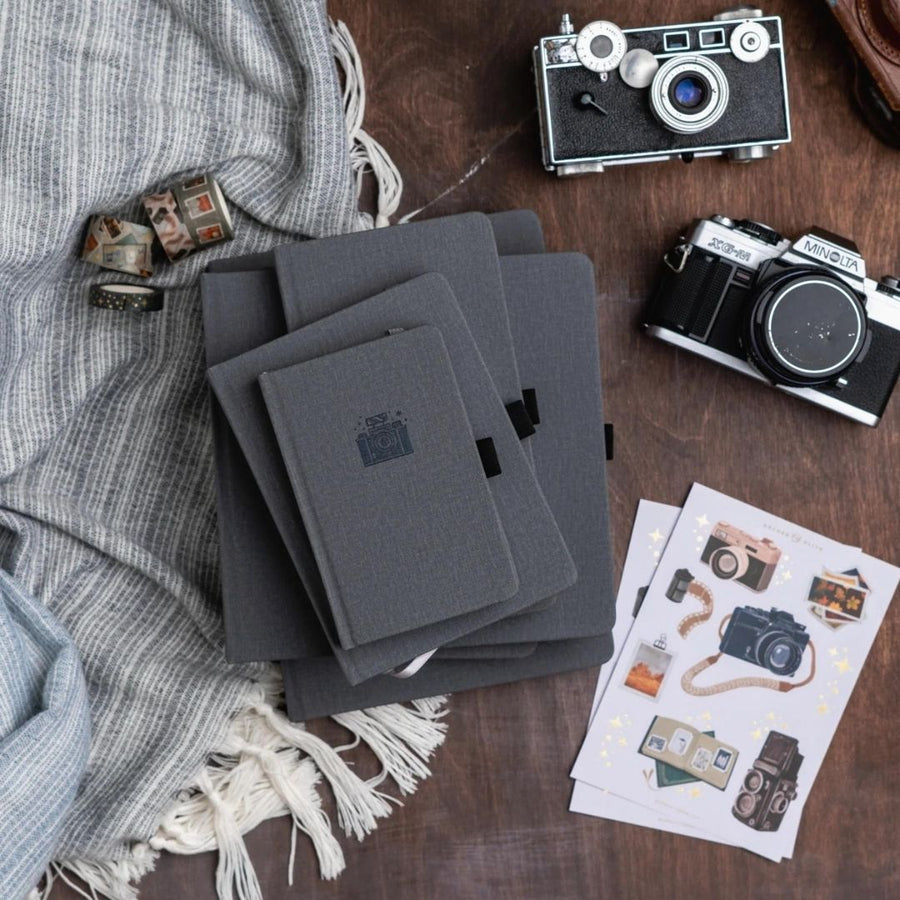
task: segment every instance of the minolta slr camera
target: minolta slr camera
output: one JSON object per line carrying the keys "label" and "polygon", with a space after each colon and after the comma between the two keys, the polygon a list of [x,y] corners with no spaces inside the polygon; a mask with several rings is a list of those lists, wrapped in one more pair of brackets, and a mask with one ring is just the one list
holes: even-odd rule
{"label": "minolta slr camera", "polygon": [[410,454],[413,450],[407,427],[402,420],[396,419],[391,421],[387,412],[365,418],[366,430],[357,435],[356,442],[365,467],[374,465]]}
{"label": "minolta slr camera", "polygon": [[744,6],[715,16],[711,22],[623,30],[609,21],[592,21],[576,33],[568,14],[563,16],[559,34],[541,38],[533,51],[544,168],[563,176],[601,171],[608,165],[723,155],[739,162],[771,156],[776,148],[791,140],[781,21],[778,16],[764,17],[759,9]]}
{"label": "minolta slr camera", "polygon": [[792,242],[761,223],[718,216],[697,221],[664,258],[660,277],[645,312],[644,324],[649,334],[872,427],[878,424],[900,373],[900,280],[887,276],[877,283],[866,277],[865,262],[854,242],[816,228]]}
{"label": "minolta slr camera", "polygon": [[736,608],[729,621],[719,647],[720,652],[767,669],[777,676],[792,677],[800,666],[805,649],[810,639],[805,626],[796,622],[790,613],[773,608],[769,611],[747,606]]}
{"label": "minolta slr camera", "polygon": [[757,758],[745,777],[732,809],[733,815],[744,824],[759,831],[777,831],[780,826],[790,804],[797,796],[797,779],[799,770],[804,758],[799,752],[797,739],[775,731],[770,731]]}
{"label": "minolta slr camera", "polygon": [[739,529],[724,522],[718,522],[712,530],[700,558],[703,563],[709,565],[715,575],[722,579],[733,580],[757,592],[761,592],[768,587],[782,552],[769,538],[757,539]]}

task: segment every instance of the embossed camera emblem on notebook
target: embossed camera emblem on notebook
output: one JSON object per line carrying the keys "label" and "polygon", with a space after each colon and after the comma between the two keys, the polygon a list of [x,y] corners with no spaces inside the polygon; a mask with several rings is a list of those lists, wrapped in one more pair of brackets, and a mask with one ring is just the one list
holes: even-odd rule
{"label": "embossed camera emblem on notebook", "polygon": [[356,441],[364,466],[371,466],[407,455],[414,452],[405,422],[401,417],[402,413],[397,411],[392,421],[389,412],[384,412],[365,418],[365,429],[357,435]]}

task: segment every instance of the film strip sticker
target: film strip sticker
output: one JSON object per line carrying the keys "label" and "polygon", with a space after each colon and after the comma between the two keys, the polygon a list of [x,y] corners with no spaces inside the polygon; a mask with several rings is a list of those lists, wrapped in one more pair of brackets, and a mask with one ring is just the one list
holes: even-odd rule
{"label": "film strip sticker", "polygon": [[105,268],[142,277],[150,277],[153,271],[151,253],[155,232],[150,228],[110,216],[96,215],[89,220],[88,230],[81,256],[86,261]]}
{"label": "film strip sticker", "polygon": [[234,235],[232,223],[222,191],[213,176],[207,174],[195,177],[160,193],[144,197],[143,202],[155,230],[169,259],[175,262],[206,246],[232,239]]}
{"label": "film strip sticker", "polygon": [[164,301],[164,291],[160,289],[125,283],[119,284],[100,284],[91,286],[89,296],[90,304],[96,307],[115,311],[148,312],[159,311],[163,309]]}

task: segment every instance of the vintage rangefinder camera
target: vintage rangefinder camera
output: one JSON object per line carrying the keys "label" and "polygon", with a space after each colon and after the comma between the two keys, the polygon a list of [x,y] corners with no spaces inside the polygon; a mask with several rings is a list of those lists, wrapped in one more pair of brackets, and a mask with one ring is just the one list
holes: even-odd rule
{"label": "vintage rangefinder camera", "polygon": [[741,789],[736,798],[732,811],[737,819],[757,831],[777,831],[792,800],[796,799],[797,776],[804,757],[799,753],[797,739],[775,731],[770,731],[757,758],[745,777]]}
{"label": "vintage rangefinder camera", "polygon": [[800,666],[805,649],[810,639],[805,626],[796,622],[791,614],[774,608],[769,611],[747,606],[736,608],[729,621],[719,647],[720,652],[767,669],[777,676],[793,676]]}
{"label": "vintage rangefinder camera", "polygon": [[406,426],[402,420],[396,419],[391,421],[388,413],[384,412],[372,417],[367,417],[365,421],[366,430],[357,435],[356,442],[365,467],[374,465],[410,454],[413,450]]}
{"label": "vintage rangefinder camera", "polygon": [[792,243],[765,225],[718,215],[696,222],[664,258],[660,277],[646,310],[644,323],[649,334],[872,427],[878,424],[900,373],[900,280],[887,276],[877,283],[866,277],[865,262],[854,242],[815,227]]}
{"label": "vintage rangefinder camera", "polygon": [[564,176],[603,171],[605,166],[677,158],[691,161],[694,157],[723,155],[740,162],[771,156],[780,145],[791,141],[781,22],[778,16],[764,17],[759,9],[746,6],[718,14],[709,22],[623,30],[608,21],[592,21],[576,33],[567,13],[563,16],[559,34],[541,38],[533,51],[544,168]]}
{"label": "vintage rangefinder camera", "polygon": [[717,577],[728,580],[734,580],[757,592],[761,592],[767,588],[781,556],[781,551],[769,538],[757,539],[727,523],[719,521],[713,528],[701,555],[701,561],[709,566]]}

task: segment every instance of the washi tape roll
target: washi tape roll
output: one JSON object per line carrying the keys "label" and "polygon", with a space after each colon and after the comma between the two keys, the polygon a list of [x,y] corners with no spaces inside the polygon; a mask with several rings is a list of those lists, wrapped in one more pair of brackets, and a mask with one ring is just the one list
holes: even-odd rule
{"label": "washi tape roll", "polygon": [[90,303],[94,306],[101,308],[118,311],[149,312],[162,310],[164,302],[164,290],[145,286],[123,283],[119,284],[101,284],[91,286],[89,296]]}
{"label": "washi tape roll", "polygon": [[173,187],[166,191],[144,197],[143,202],[155,230],[169,259],[175,262],[206,246],[233,239],[234,234],[230,216],[220,187],[212,175],[201,175]]}
{"label": "washi tape roll", "polygon": [[102,267],[142,277],[151,277],[152,271],[151,250],[154,237],[153,230],[144,226],[124,221],[114,217],[97,215],[91,218],[82,254],[84,260]]}

